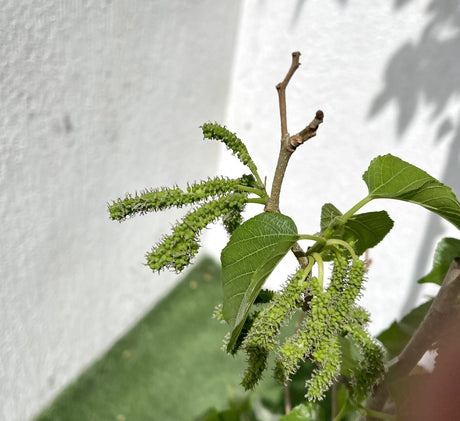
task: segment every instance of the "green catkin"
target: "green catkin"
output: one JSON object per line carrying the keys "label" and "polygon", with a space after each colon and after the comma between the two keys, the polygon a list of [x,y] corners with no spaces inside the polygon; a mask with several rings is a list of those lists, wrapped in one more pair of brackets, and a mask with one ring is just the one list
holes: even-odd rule
{"label": "green catkin", "polygon": [[337,324],[337,326],[330,326],[339,332],[344,322],[350,320],[355,313],[352,309],[355,301],[360,295],[364,279],[364,262],[360,260],[353,261],[350,268],[347,261],[344,258],[334,260],[334,266],[331,278],[331,282],[327,290],[332,294],[333,310],[331,313],[331,323]]}
{"label": "green catkin", "polygon": [[282,325],[292,314],[301,302],[301,297],[308,287],[307,277],[308,273],[305,269],[301,268],[296,273],[286,284],[282,291],[275,294],[273,299],[268,306],[264,308],[256,319],[244,343],[244,346],[250,348],[254,346],[258,347],[268,352],[273,350],[278,341],[277,337]]}
{"label": "green catkin", "polygon": [[216,200],[205,203],[195,210],[190,212],[183,218],[182,222],[174,227],[172,234],[166,237],[146,255],[148,266],[155,271],[159,271],[166,268],[180,272],[189,265],[191,260],[199,249],[198,236],[205,227],[216,220],[228,211],[228,209],[236,206],[240,207],[243,206],[247,199],[247,193],[235,193],[230,195],[220,197]]}
{"label": "green catkin", "polygon": [[222,216],[222,222],[228,234],[231,235],[235,229],[239,227],[243,221],[242,213],[244,210],[246,203],[247,202],[243,202],[240,207],[237,203]]}
{"label": "green catkin", "polygon": [[348,273],[348,260],[344,256],[340,255],[335,257],[333,261],[333,268],[328,289],[335,295],[335,294],[339,295],[343,292],[345,281],[347,277]]}
{"label": "green catkin", "polygon": [[[364,397],[369,389],[382,375],[384,370],[382,350],[371,338],[364,328],[369,319],[368,313],[360,307],[355,305],[355,302],[361,293],[365,277],[365,265],[363,261],[359,260],[354,260],[351,264],[345,277],[340,281],[340,276],[342,276],[343,270],[337,270],[337,278],[332,277],[331,285],[328,290],[335,296],[334,300],[335,304],[334,307],[337,311],[331,319],[338,322],[338,327],[337,332],[345,331],[353,338],[362,352],[363,358],[358,369],[355,371],[354,386],[354,392],[356,396]],[[335,262],[336,265],[343,267],[345,261],[341,260],[340,262]]]}
{"label": "green catkin", "polygon": [[242,385],[245,390],[251,390],[255,387],[262,377],[263,373],[267,369],[268,356],[268,352],[264,351],[264,350],[257,347],[252,347],[247,349],[247,353],[248,357],[247,362],[247,367],[245,371],[244,376],[242,380]]}
{"label": "green catkin", "polygon": [[311,378],[306,383],[307,391],[306,398],[311,401],[317,401],[322,399],[327,391],[331,386],[339,374],[341,365],[341,352],[339,342],[336,335],[320,343],[313,353],[313,356],[318,366],[314,371]]}
{"label": "green catkin", "polygon": [[226,322],[223,315],[223,304],[221,303],[217,305],[216,305],[213,312],[212,317],[221,323],[226,323]]}
{"label": "green catkin", "polygon": [[173,207],[178,207],[203,201],[209,198],[228,194],[229,192],[237,190],[239,185],[250,186],[254,184],[254,177],[246,175],[238,179],[230,179],[223,177],[216,177],[202,182],[189,185],[185,191],[177,187],[146,190],[139,193],[133,196],[128,195],[123,199],[119,199],[108,206],[111,219],[121,221],[134,214],[144,214],[148,212],[159,211]]}
{"label": "green catkin", "polygon": [[[328,324],[330,318],[331,296],[329,292],[325,291],[317,293],[312,299],[310,303],[311,309],[298,330],[292,337],[288,338],[278,351],[278,356],[275,368],[275,379],[285,384],[289,381],[289,379],[298,369],[300,362],[311,356],[312,351],[324,340],[328,340],[331,335]],[[314,291],[318,291],[318,286],[313,284],[319,280],[312,278],[310,288]]]}
{"label": "green catkin", "polygon": [[253,174],[257,174],[257,169],[255,164],[251,158],[246,147],[240,139],[233,133],[228,130],[225,126],[221,126],[217,124],[207,123],[202,126],[202,129],[204,138],[218,140],[225,144],[230,151],[245,165],[250,169]]}
{"label": "green catkin", "polygon": [[291,376],[295,374],[299,366],[301,361],[305,360],[311,351],[312,341],[310,340],[300,341],[299,338],[291,337],[286,340],[282,347],[278,350],[276,362],[275,361],[274,376],[275,380],[285,385],[289,383]]}
{"label": "green catkin", "polygon": [[350,307],[349,318],[352,322],[352,323],[356,323],[357,325],[362,327],[366,326],[369,322],[370,320],[370,316],[368,312],[363,308],[362,307],[357,305],[354,305]]}
{"label": "green catkin", "polygon": [[344,305],[351,306],[356,300],[360,295],[364,280],[365,268],[365,262],[361,260],[353,261],[349,270],[348,277],[345,287],[342,294],[342,301]]}
{"label": "green catkin", "polygon": [[273,300],[276,294],[274,291],[267,289],[261,289],[254,302],[254,304],[263,304],[268,303]]}
{"label": "green catkin", "polygon": [[357,324],[356,324],[349,327],[348,334],[353,338],[360,349],[363,357],[358,368],[354,372],[354,378],[352,379],[353,389],[352,387],[353,393],[356,396],[357,400],[361,400],[366,396],[368,392],[384,374],[385,370],[383,360],[384,362],[384,357],[383,352],[379,345],[372,339],[366,330]]}
{"label": "green catkin", "polygon": [[[340,350],[326,348],[332,343],[337,347],[337,335],[341,334],[346,326],[351,324],[362,325],[367,321],[367,314],[361,309],[355,306],[354,302],[360,293],[364,277],[364,262],[359,260],[353,261],[350,268],[347,259],[338,255],[335,260],[329,286],[323,293],[316,285],[317,281],[314,277],[311,282],[310,290],[314,295],[309,304],[310,309],[298,332],[292,337],[287,339],[285,343],[279,350],[275,370],[275,378],[285,384],[296,371],[301,361],[308,357],[320,366],[309,384],[308,398],[314,400],[321,399],[340,368]],[[330,358],[326,365],[325,358],[330,354]]]}

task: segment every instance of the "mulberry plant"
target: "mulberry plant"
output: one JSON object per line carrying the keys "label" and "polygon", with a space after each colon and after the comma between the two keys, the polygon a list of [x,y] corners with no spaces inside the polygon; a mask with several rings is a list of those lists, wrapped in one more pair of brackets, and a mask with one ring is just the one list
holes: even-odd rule
{"label": "mulberry plant", "polygon": [[[300,52],[292,55],[291,66],[284,80],[277,85],[281,119],[281,145],[270,194],[244,144],[233,132],[213,122],[202,125],[203,138],[222,142],[250,171],[238,178],[215,177],[188,185],[185,189],[175,186],[148,190],[113,201],[109,206],[110,218],[121,221],[136,214],[159,211],[172,207],[189,207],[189,212],[146,255],[147,265],[154,271],[168,269],[180,272],[191,264],[200,247],[199,236],[208,225],[220,220],[231,237],[221,254],[222,274],[222,304],[216,308],[215,317],[228,324],[229,332],[225,340],[225,350],[232,355],[240,352],[247,354],[247,367],[242,376],[242,386],[247,390],[253,389],[268,369],[286,391],[284,420],[324,419],[315,411],[331,390],[340,395],[329,412],[330,418],[336,421],[354,413],[370,419],[392,419],[395,410],[386,410],[385,403],[393,399],[388,393],[388,384],[407,375],[427,349],[432,349],[441,322],[425,321],[438,310],[446,314],[457,306],[457,300],[438,302],[448,287],[450,295],[458,296],[460,279],[460,261],[453,258],[460,254],[460,241],[453,239],[443,240],[435,257],[435,266],[427,282],[443,283],[430,311],[417,312],[420,330],[410,338],[401,342],[399,359],[389,360],[393,353],[388,338],[394,339],[396,326],[392,326],[378,341],[367,332],[369,314],[358,304],[367,276],[366,252],[381,242],[393,226],[393,222],[385,210],[360,213],[361,208],[371,201],[380,198],[400,200],[420,205],[460,228],[460,204],[451,189],[418,168],[390,154],[374,158],[362,177],[368,188],[367,195],[343,213],[331,203],[326,203],[321,210],[319,232],[314,234],[299,233],[294,220],[280,212],[279,201],[283,178],[290,158],[301,145],[316,135],[324,119],[323,111],[319,111],[305,128],[293,136],[289,135],[286,122],[285,90],[299,63]],[[296,256],[298,264],[279,291],[270,291],[263,288],[266,279],[289,251]],[[293,378],[306,361],[313,367],[305,381],[305,401],[290,413],[289,388]],[[244,208],[249,203],[261,206],[261,212],[243,223]],[[293,318],[296,322],[294,332],[286,336],[281,331]],[[330,279],[325,279],[325,265],[331,265]]]}

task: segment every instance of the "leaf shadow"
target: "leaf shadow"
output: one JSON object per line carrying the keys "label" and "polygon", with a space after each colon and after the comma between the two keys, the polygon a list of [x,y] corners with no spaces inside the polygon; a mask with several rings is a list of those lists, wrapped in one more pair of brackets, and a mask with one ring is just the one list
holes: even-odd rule
{"label": "leaf shadow", "polygon": [[[393,102],[397,108],[397,131],[400,140],[414,120],[423,103],[430,107],[433,124],[438,124],[436,142],[449,141],[449,150],[441,178],[442,182],[450,186],[457,194],[460,190],[460,179],[458,171],[460,167],[460,115],[452,115],[453,106],[459,102],[460,94],[460,2],[456,0],[447,0],[441,1],[431,0],[426,9],[427,23],[417,40],[408,40],[396,50],[387,65],[384,74],[384,86],[371,102],[368,115],[369,119],[374,118]],[[425,229],[424,235],[412,275],[412,282],[421,277],[427,261],[431,262],[435,239],[442,235],[445,229],[436,215],[431,215]],[[418,297],[419,286],[413,282],[402,310],[403,313],[413,307]],[[402,8],[415,0],[394,0],[394,10]]]}
{"label": "leaf shadow", "polygon": [[[384,87],[373,100],[369,112],[369,118],[374,117],[393,101],[398,109],[398,134],[402,135],[408,128],[419,108],[421,101],[424,101],[432,107],[432,117],[439,117],[447,108],[451,99],[460,94],[460,73],[458,65],[458,59],[460,55],[460,2],[456,0],[445,0],[441,2],[432,0],[426,11],[429,19],[418,40],[405,42],[392,56],[385,70],[384,79]],[[394,8],[399,8],[413,0],[396,0]]]}
{"label": "leaf shadow", "polygon": [[[302,15],[303,8],[307,2],[307,0],[297,0],[296,5],[295,3],[294,11],[292,14],[290,26],[294,27],[298,24],[300,16]],[[345,6],[347,5],[349,0],[337,0],[335,1],[341,5],[341,6]]]}

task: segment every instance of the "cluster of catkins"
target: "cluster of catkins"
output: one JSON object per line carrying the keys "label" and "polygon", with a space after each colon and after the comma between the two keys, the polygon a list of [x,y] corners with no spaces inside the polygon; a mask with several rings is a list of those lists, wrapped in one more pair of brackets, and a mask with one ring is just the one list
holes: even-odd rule
{"label": "cluster of catkins", "polygon": [[[114,220],[122,221],[135,214],[144,214],[148,212],[160,211],[173,207],[179,208],[188,205],[192,205],[192,209],[172,228],[172,233],[164,237],[146,256],[148,266],[155,271],[159,271],[165,268],[180,272],[188,266],[200,248],[199,235],[208,225],[220,219],[227,231],[231,234],[242,222],[242,212],[252,191],[260,192],[263,188],[251,174],[235,179],[217,177],[187,186],[186,190],[177,187],[146,190],[134,195],[128,195],[113,202],[109,206],[110,217]],[[218,125],[209,123],[202,126],[204,138],[215,139],[224,143],[253,173],[257,174],[257,170],[244,145],[236,136],[225,128]]]}
{"label": "cluster of catkins", "polygon": [[[350,262],[341,255],[335,258],[329,286],[324,291],[318,278],[310,276],[311,267],[299,269],[280,292],[275,293],[262,309],[254,312],[248,320],[233,353],[239,349],[244,349],[248,356],[248,365],[241,384],[247,389],[252,389],[257,384],[266,368],[270,352],[274,351],[276,355],[274,377],[282,383],[287,384],[302,362],[308,359],[316,365],[311,378],[306,382],[307,392],[306,397],[311,400],[321,400],[334,381],[341,373],[341,353],[340,338],[345,337],[353,341],[360,351],[362,357],[350,375],[349,383],[352,391],[357,399],[362,398],[383,373],[383,355],[381,349],[370,337],[365,329],[368,318],[368,314],[354,303],[360,295],[365,275],[364,262],[357,259]],[[296,330],[293,336],[287,338],[283,344],[279,344],[279,334],[281,328],[300,307],[305,311],[303,320]]]}

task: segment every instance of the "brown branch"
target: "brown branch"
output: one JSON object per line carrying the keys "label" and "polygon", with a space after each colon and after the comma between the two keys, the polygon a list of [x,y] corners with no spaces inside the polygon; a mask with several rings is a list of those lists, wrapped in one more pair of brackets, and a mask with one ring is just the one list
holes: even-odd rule
{"label": "brown branch", "polygon": [[292,61],[291,66],[283,81],[277,84],[276,88],[278,92],[279,104],[280,113],[281,129],[281,138],[284,139],[288,135],[287,122],[286,99],[285,92],[288,84],[291,78],[297,69],[301,65],[299,60],[300,56],[300,52],[292,52]]}
{"label": "brown branch", "polygon": [[319,110],[316,113],[315,117],[310,124],[305,127],[302,131],[291,137],[289,142],[288,147],[293,149],[293,151],[300,145],[302,144],[312,137],[316,136],[316,132],[319,126],[323,122],[324,116],[323,111]]}
{"label": "brown branch", "polygon": [[270,198],[265,207],[265,212],[272,212],[276,213],[279,212],[279,205],[280,193],[282,184],[289,160],[292,154],[297,149],[295,148],[310,138],[315,136],[318,127],[323,121],[324,115],[322,111],[318,110],[316,113],[315,117],[309,125],[300,132],[292,137],[288,134],[281,140],[280,151],[271,190]]}
{"label": "brown branch", "polygon": [[317,128],[323,121],[324,115],[322,111],[317,111],[314,119],[307,127],[297,134],[290,138],[288,131],[287,124],[286,98],[285,94],[287,86],[292,76],[300,65],[299,59],[300,57],[300,52],[293,52],[291,65],[283,81],[276,85],[279,99],[280,118],[281,128],[281,142],[279,155],[272,185],[271,195],[265,207],[266,212],[279,213],[279,202],[281,186],[290,157],[295,150],[297,146],[303,143],[310,138],[316,135]]}
{"label": "brown branch", "polygon": [[[317,111],[316,115],[312,122],[304,129],[293,137],[293,142],[288,134],[287,123],[286,98],[285,93],[288,83],[300,64],[299,60],[300,56],[300,52],[293,52],[291,65],[283,81],[275,86],[278,92],[280,113],[281,131],[282,136],[279,155],[272,185],[271,194],[264,210],[267,212],[279,213],[279,203],[281,187],[290,157],[295,150],[297,146],[316,135],[316,130],[323,120],[323,111]],[[302,267],[307,267],[308,263],[308,259],[305,253],[297,242],[292,248],[292,251]]]}
{"label": "brown branch", "polygon": [[424,319],[399,356],[395,364],[389,370],[388,376],[390,381],[408,374],[437,339],[439,333],[445,326],[456,312],[456,301],[460,291],[460,258],[455,258],[451,264],[438,293]]}
{"label": "brown branch", "polygon": [[[383,408],[388,398],[387,384],[409,374],[429,348],[430,350],[437,339],[439,334],[447,324],[458,312],[457,299],[460,294],[460,258],[455,258],[451,264],[438,293],[425,317],[414,334],[396,359],[394,364],[389,367],[388,372],[383,381],[376,389],[367,406],[372,409],[379,411]],[[366,418],[370,421],[374,418]]]}
{"label": "brown branch", "polygon": [[265,212],[270,212],[279,213],[279,204],[281,187],[287,167],[290,158],[294,150],[290,150],[287,146],[289,143],[289,135],[288,135],[281,140],[280,150],[273,180],[270,197],[265,207]]}

